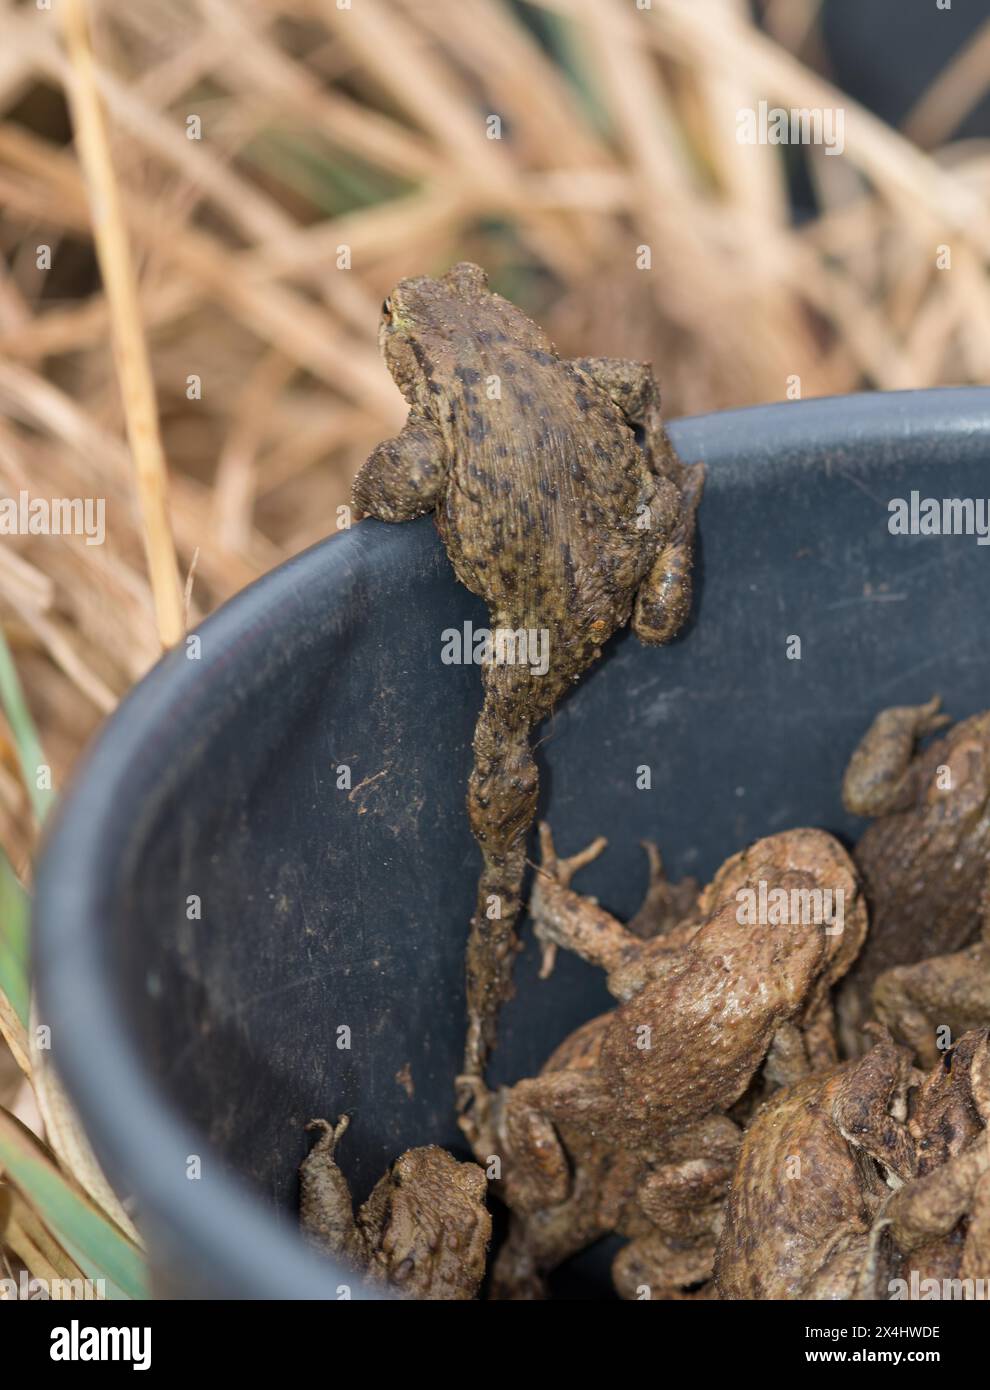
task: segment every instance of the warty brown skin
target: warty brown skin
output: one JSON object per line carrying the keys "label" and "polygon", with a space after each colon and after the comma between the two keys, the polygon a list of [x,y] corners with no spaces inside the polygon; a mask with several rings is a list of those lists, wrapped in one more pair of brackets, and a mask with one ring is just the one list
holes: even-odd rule
{"label": "warty brown skin", "polygon": [[348,1125],[344,1116],[335,1127],[320,1119],[307,1126],[320,1132],[320,1137],[300,1167],[300,1211],[302,1234],[319,1252],[341,1259],[360,1275],[409,1299],[448,1301],[476,1299],[485,1271],[487,1249],[491,1234],[491,1219],[485,1204],[487,1184],[483,1171],[472,1162],[461,1163],[435,1145],[404,1152],[377,1184],[355,1216],[347,1182],[334,1157],[336,1146]]}
{"label": "warty brown skin", "polygon": [[[509,992],[528,836],[536,813],[538,781],[529,735],[629,619],[642,641],[661,644],[677,634],[689,611],[695,513],[704,481],[700,464],[687,469],[675,454],[661,423],[659,391],[648,365],[609,359],[562,360],[545,334],[510,302],[489,291],[483,270],[463,262],[441,277],[402,280],[386,302],[379,336],[385,361],[411,409],[401,434],[375,448],[355,479],[353,498],[360,510],[386,521],[404,521],[432,511],[458,580],[488,603],[491,629],[548,633],[550,669],[538,676],[528,664],[483,664],[484,702],[476,727],[467,811],[483,860],[467,952],[468,1029],[463,1070],[469,1079],[481,1076],[494,1039],[498,1008]],[[468,1113],[475,1088],[467,1086],[459,1093]],[[631,425],[644,429],[644,448],[637,445]],[[473,1122],[466,1112],[461,1121],[470,1138]]]}
{"label": "warty brown skin", "polygon": [[[866,914],[851,861],[834,838],[816,829],[786,832],[758,842],[723,865],[686,920],[645,938],[632,933],[595,903],[570,889],[571,874],[601,850],[602,841],[570,859],[558,859],[546,826],[541,827],[543,862],[530,903],[538,937],[549,947],[570,949],[603,968],[619,1007],[585,1024],[559,1047],[538,1076],[478,1099],[475,1156],[483,1163],[498,1155],[502,1174],[495,1190],[514,1213],[510,1236],[495,1265],[494,1290],[501,1298],[538,1297],[547,1271],[606,1231],[618,1231],[634,1242],[616,1262],[616,1285],[625,1295],[645,1284],[655,1297],[670,1297],[710,1275],[718,1218],[739,1135],[726,1113],[747,1093],[765,1059],[791,1078],[834,1057],[826,1022],[829,987],[847,970],[866,933]],[[824,924],[742,924],[738,894],[762,881],[772,888],[843,890],[845,929],[829,934]]]}
{"label": "warty brown skin", "polygon": [[[938,696],[923,706],[893,708],[879,713],[854,753],[843,782],[843,798],[848,811],[875,818],[853,851],[870,909],[870,933],[861,956],[844,983],[838,1002],[843,1044],[851,1054],[862,1050],[860,1028],[874,1011],[871,996],[883,973],[960,951],[980,936],[981,895],[990,861],[990,711],[960,722],[920,752],[916,752],[917,740],[951,722],[938,712]],[[896,1011],[910,1012],[913,979],[901,976],[884,985],[883,1017],[896,1027]],[[918,1034],[922,1024],[915,1009],[910,1042],[920,1044],[923,1060],[932,1062],[934,1038],[925,1043]],[[967,1016],[966,1023],[986,1021]]]}
{"label": "warty brown skin", "polygon": [[914,1148],[904,1122],[911,1053],[886,1038],[862,1058],[819,1073],[777,1093],[760,1110],[743,1138],[715,1257],[715,1280],[723,1300],[840,1299],[871,1295],[873,1286],[873,1224],[889,1193],[887,1182],[904,1183],[915,1171]]}
{"label": "warty brown skin", "polygon": [[893,1241],[896,1259],[891,1272],[911,1289],[913,1272],[919,1279],[983,1280],[983,1299],[990,1297],[990,1129],[990,1035],[985,1028],[968,1032],[932,1068],[912,1095],[908,1125],[916,1146],[917,1176],[892,1196],[882,1215]]}
{"label": "warty brown skin", "polygon": [[867,1054],[780,1091],[762,1107],[744,1135],[732,1181],[715,1259],[715,1278],[721,1297],[728,1299],[885,1299],[905,1293],[891,1281],[917,1279],[990,1279],[990,1046],[986,1029],[970,1032],[925,1075],[912,1069],[910,1050],[894,1042],[880,1025],[868,1025],[879,1041]]}

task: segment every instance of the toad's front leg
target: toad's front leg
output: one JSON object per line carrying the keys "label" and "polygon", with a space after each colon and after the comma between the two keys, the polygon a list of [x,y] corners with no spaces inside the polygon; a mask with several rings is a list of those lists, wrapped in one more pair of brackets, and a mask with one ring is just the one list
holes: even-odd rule
{"label": "toad's front leg", "polygon": [[[881,1220],[889,1226],[899,1249],[907,1254],[935,1239],[948,1236],[971,1208],[976,1194],[986,1195],[986,1182],[990,1174],[990,1145],[987,1133],[982,1133],[969,1147],[929,1173],[901,1187],[886,1205]],[[981,1212],[981,1219],[986,1222],[986,1214]]]}
{"label": "toad's front leg", "polygon": [[[640,926],[639,932],[625,926],[591,898],[572,891],[569,884],[575,871],[597,858],[607,842],[602,836],[573,856],[561,858],[557,855],[549,825],[540,823],[541,863],[533,882],[529,908],[536,936],[543,946],[542,978],[547,978],[552,971],[558,946],[567,949],[607,972],[606,985],[615,998],[624,1003],[642,988],[647,978],[659,968],[659,954],[666,946],[681,945],[681,937],[670,923],[669,914],[672,903],[696,899],[696,885],[692,879],[671,885],[666,879],[656,846],[646,845],[651,864],[651,881],[644,904],[634,921]],[[663,931],[657,932],[657,918],[663,918]]]}
{"label": "toad's front leg", "polygon": [[837,1084],[832,1106],[832,1118],[848,1143],[870,1155],[890,1186],[896,1188],[913,1177],[916,1167],[914,1146],[905,1124],[912,1058],[908,1049],[897,1045],[879,1025],[867,1025],[878,1041],[868,1054],[846,1068]]}
{"label": "toad's front leg", "polygon": [[920,738],[952,722],[948,716],[939,713],[940,698],[936,695],[924,705],[888,708],[879,713],[854,751],[844,775],[842,793],[844,805],[853,814],[875,817],[907,808],[913,800],[910,771],[916,745]]}
{"label": "toad's front leg", "polygon": [[700,1157],[658,1167],[645,1179],[637,1194],[640,1207],[659,1232],[670,1239],[688,1242],[710,1239],[713,1250],[719,1227],[719,1218],[733,1173],[733,1164],[721,1158]]}
{"label": "toad's front leg", "polygon": [[377,445],[360,469],[353,483],[352,494],[355,506],[365,513],[387,522],[399,522],[413,519],[434,509],[446,480],[450,461],[442,436],[435,425],[412,411],[407,421],[398,435]]}
{"label": "toad's front leg", "polygon": [[726,1116],[712,1114],[690,1129],[676,1136],[671,1146],[671,1157],[696,1147],[697,1155],[654,1166],[637,1187],[637,1205],[654,1229],[635,1240],[620,1253],[613,1266],[613,1278],[620,1296],[627,1298],[682,1298],[685,1285],[699,1285],[712,1278],[716,1242],[721,1229],[724,1204],[734,1170],[742,1134]]}

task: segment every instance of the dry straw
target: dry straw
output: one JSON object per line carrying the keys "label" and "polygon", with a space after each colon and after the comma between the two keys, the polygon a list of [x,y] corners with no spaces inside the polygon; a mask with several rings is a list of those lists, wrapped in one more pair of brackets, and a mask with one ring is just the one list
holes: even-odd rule
{"label": "dry straw", "polygon": [[82,0],[62,0],[66,38],[72,69],[69,89],[78,156],[88,187],[94,238],[113,330],[116,363],[138,491],[144,541],[161,639],[166,646],[176,643],[183,633],[183,612],[174,547],[167,512],[167,471],[160,433],[155,388],[146,344],[129,239],[112,159],[90,43],[87,14]]}

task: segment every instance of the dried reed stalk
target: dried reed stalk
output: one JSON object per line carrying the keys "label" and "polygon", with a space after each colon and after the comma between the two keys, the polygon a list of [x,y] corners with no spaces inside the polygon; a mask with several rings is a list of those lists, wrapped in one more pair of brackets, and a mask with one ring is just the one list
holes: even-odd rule
{"label": "dried reed stalk", "polygon": [[159,636],[164,646],[177,644],[183,633],[183,602],[167,507],[167,469],[159,428],[155,388],[144,333],[131,250],[97,82],[90,41],[85,0],[62,0],[66,41],[73,68],[69,88],[80,160],[87,181],[93,220],[93,233],[107,298],[113,330],[117,368],[142,517],[144,542],[155,602]]}

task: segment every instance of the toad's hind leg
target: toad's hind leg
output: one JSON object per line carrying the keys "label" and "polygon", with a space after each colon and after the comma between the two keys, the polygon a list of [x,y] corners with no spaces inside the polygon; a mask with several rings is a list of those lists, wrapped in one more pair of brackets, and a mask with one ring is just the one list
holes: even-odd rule
{"label": "toad's hind leg", "polygon": [[302,1232],[307,1241],[322,1253],[342,1257],[363,1271],[369,1255],[363,1237],[354,1218],[351,1196],[346,1179],[335,1161],[335,1149],[348,1125],[348,1116],[343,1116],[335,1126],[322,1119],[314,1119],[307,1126],[308,1130],[319,1132],[319,1138],[300,1167],[300,1219]]}
{"label": "toad's hind leg", "polygon": [[[468,1027],[463,1070],[467,1076],[482,1076],[488,1055],[494,1043],[497,1012],[510,993],[512,962],[517,949],[516,924],[519,915],[526,862],[526,841],[537,812],[538,771],[529,740],[532,727],[544,713],[545,693],[553,679],[552,672],[540,677],[529,666],[491,663],[482,667],[484,697],[473,740],[474,759],[468,787],[467,805],[471,828],[483,859],[466,955]],[[472,1091],[461,1087],[459,1103],[462,1112],[474,1102]],[[501,626],[493,614],[492,629]],[[462,1125],[470,1138],[470,1123]]]}
{"label": "toad's hind leg", "polygon": [[395,522],[411,520],[434,509],[449,469],[449,459],[441,434],[430,422],[412,413],[398,435],[377,445],[359,471],[354,481],[352,492],[354,505],[363,512],[384,521]]}
{"label": "toad's hind leg", "polygon": [[[555,706],[571,685],[572,664],[557,667],[532,653],[533,661],[492,661],[482,666],[484,697],[473,740],[474,758],[467,798],[469,820],[483,860],[467,949],[468,1030],[463,1069],[464,1076],[482,1077],[489,1052],[494,1045],[498,1007],[510,996],[512,964],[518,946],[515,927],[520,912],[528,833],[535,819],[538,796],[538,771],[531,745],[531,731]],[[459,1085],[458,1100],[462,1129],[471,1141],[474,1132],[470,1114],[476,1099],[476,1088]],[[522,625],[495,611],[489,617],[493,632],[511,632]],[[565,637],[550,630],[551,651]]]}
{"label": "toad's hind leg", "polygon": [[575,1067],[527,1078],[498,1093],[495,1104],[494,1147],[503,1160],[504,1199],[511,1209],[520,1213],[533,1213],[560,1205],[569,1197],[575,1177],[557,1126],[567,1125],[591,1139],[612,1117],[613,1099],[595,1074]]}
{"label": "toad's hind leg", "polygon": [[609,1233],[609,1227],[597,1211],[596,1192],[582,1185],[563,1203],[532,1213],[512,1213],[508,1235],[499,1250],[493,1268],[489,1295],[492,1300],[540,1300],[549,1296],[547,1278],[559,1265]]}
{"label": "toad's hind leg", "polygon": [[716,1295],[711,1280],[715,1251],[715,1238],[702,1243],[685,1245],[654,1231],[633,1240],[618,1253],[612,1265],[613,1283],[620,1298],[632,1301],[710,1299]]}
{"label": "toad's hind leg", "polygon": [[656,558],[637,595],[631,626],[641,641],[654,646],[671,640],[685,623],[691,604],[691,574],[697,509],[701,499],[704,482],[703,464],[685,465],[675,451],[662,422],[660,390],[650,364],[609,358],[580,358],[572,364],[597,385],[615,402],[630,424],[643,428],[645,452],[652,472],[658,477],[651,509],[654,528],[660,539]]}

